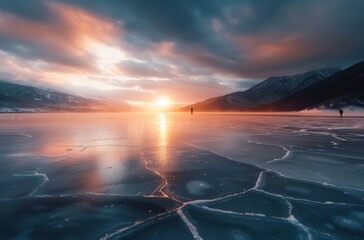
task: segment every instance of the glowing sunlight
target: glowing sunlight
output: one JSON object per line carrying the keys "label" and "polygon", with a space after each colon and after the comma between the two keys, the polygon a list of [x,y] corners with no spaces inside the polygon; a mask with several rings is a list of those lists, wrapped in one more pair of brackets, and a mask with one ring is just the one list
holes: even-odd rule
{"label": "glowing sunlight", "polygon": [[155,104],[154,104],[156,109],[161,110],[166,110],[170,108],[173,104],[173,102],[170,98],[166,97],[158,97],[160,98],[156,99]]}

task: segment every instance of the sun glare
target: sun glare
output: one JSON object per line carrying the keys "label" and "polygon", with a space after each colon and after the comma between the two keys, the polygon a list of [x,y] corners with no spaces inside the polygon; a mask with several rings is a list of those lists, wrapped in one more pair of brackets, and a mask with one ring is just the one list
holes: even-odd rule
{"label": "sun glare", "polygon": [[125,53],[119,48],[110,46],[100,43],[92,41],[88,41],[87,44],[89,49],[96,57],[97,66],[101,69],[108,71],[109,70],[114,68],[115,64],[119,63],[122,60],[126,60],[127,58]]}
{"label": "sun glare", "polygon": [[159,109],[166,109],[170,107],[171,107],[172,103],[171,99],[170,99],[166,97],[161,97],[157,99],[155,103],[155,106]]}

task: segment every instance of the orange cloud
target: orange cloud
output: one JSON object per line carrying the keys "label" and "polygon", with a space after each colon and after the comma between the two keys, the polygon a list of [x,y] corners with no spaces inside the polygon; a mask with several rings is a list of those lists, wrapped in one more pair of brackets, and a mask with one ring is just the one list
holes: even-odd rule
{"label": "orange cloud", "polygon": [[109,21],[79,8],[57,3],[49,3],[48,5],[54,16],[50,22],[30,21],[27,19],[19,18],[10,14],[2,14],[0,17],[0,34],[6,37],[7,41],[12,41],[9,48],[13,53],[31,58],[32,60],[37,59],[50,63],[62,65],[79,70],[89,70],[93,68],[91,54],[86,43],[91,42],[101,42],[104,44],[112,44],[121,33],[120,28],[113,23]]}

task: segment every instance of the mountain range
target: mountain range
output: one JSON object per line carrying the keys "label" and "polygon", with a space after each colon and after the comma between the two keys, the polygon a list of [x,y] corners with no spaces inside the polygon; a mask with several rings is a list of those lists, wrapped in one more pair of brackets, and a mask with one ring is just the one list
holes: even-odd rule
{"label": "mountain range", "polygon": [[195,111],[299,111],[307,109],[338,109],[346,107],[353,107],[364,108],[364,60],[344,70],[334,69],[326,69],[311,71],[301,74],[290,76],[271,77],[247,90],[236,92],[222,96],[211,98],[180,109],[184,111],[194,108]]}
{"label": "mountain range", "polygon": [[119,111],[129,111],[133,109],[126,104],[112,103],[107,101],[72,95],[51,90],[44,89],[7,82],[0,81],[0,112],[74,112]]}
{"label": "mountain range", "polygon": [[[354,108],[364,108],[364,60],[343,70],[333,68],[311,71],[301,74],[290,76],[285,76],[271,77],[245,91],[240,91],[225,95],[212,98],[178,109],[180,111],[188,111],[191,107],[196,111],[297,111],[308,109],[319,109],[323,110],[334,109],[338,109],[347,107]],[[88,98],[55,91],[28,86],[21,85],[4,81],[0,81],[0,112],[85,112],[108,111],[132,111],[136,109],[126,104],[118,103],[97,99]]]}

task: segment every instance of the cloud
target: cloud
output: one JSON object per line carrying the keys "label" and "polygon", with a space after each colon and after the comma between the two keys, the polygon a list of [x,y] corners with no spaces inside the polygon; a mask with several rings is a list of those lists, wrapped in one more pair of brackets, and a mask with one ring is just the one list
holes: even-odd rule
{"label": "cloud", "polygon": [[13,15],[15,15],[28,20],[41,22],[54,20],[53,19],[53,17],[52,13],[46,3],[42,0],[17,1],[17,0],[4,0],[0,1],[0,10],[3,12],[9,13]]}
{"label": "cloud", "polygon": [[[110,42],[116,31],[111,24],[93,16],[84,10],[65,5],[52,3],[43,6],[53,17],[47,21],[43,21],[28,19],[29,16],[24,17],[25,13],[21,10],[21,15],[13,15],[9,13],[3,13],[0,18],[0,48],[4,51],[9,52],[19,57],[30,60],[41,60],[48,63],[62,65],[71,68],[83,69],[88,70],[93,68],[92,54],[88,51],[87,46],[88,41],[93,41]],[[36,16],[30,15],[32,17],[36,18]]]}
{"label": "cloud", "polygon": [[71,91],[91,83],[95,87],[85,93],[110,96],[107,85],[111,88],[115,98],[139,101],[155,97],[150,93],[172,95],[184,101],[195,101],[207,97],[244,89],[270,76],[292,74],[325,67],[347,66],[361,59],[364,54],[364,22],[362,18],[363,1],[359,0],[304,1],[296,0],[266,1],[244,0],[174,0],[156,0],[152,1],[136,0],[64,0],[54,1],[36,0],[18,1],[2,0],[0,4],[0,60],[3,64],[0,70],[2,76],[10,76],[17,81],[31,81],[38,85],[47,84]]}
{"label": "cloud", "polygon": [[[217,0],[205,1],[174,1],[160,0],[152,1],[126,0],[114,2],[110,1],[91,1],[76,1],[79,5],[97,13],[121,21],[127,32],[133,36],[132,40],[139,38],[144,40],[138,48],[149,47],[151,43],[173,42],[177,54],[185,55],[192,61],[202,67],[209,67],[241,77],[254,77],[258,78],[267,77],[271,74],[280,74],[281,72],[304,71],[312,67],[327,66],[331,64],[338,65],[348,65],[359,59],[364,51],[364,47],[360,44],[364,39],[364,33],[359,30],[364,28],[364,23],[361,18],[364,2],[357,0],[348,2],[343,0],[323,1],[308,0],[303,2],[298,0],[270,1],[255,1],[251,0],[239,1],[230,0],[222,2]],[[246,42],[238,42],[233,39],[246,39]],[[274,68],[269,65],[278,61]],[[261,55],[266,50],[268,54]],[[258,42],[251,42],[258,39]]]}

